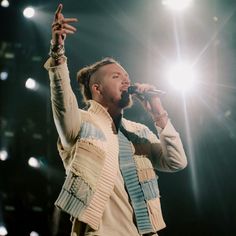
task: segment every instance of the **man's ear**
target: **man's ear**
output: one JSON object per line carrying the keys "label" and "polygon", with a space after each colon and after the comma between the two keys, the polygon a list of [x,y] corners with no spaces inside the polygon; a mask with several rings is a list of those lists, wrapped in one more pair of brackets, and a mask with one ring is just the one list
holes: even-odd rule
{"label": "man's ear", "polygon": [[101,85],[97,83],[94,83],[91,88],[93,94],[99,95],[103,94],[101,92]]}

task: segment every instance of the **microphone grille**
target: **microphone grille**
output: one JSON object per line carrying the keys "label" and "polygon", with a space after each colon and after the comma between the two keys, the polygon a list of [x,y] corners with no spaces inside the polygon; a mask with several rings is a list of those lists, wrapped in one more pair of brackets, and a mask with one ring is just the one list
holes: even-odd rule
{"label": "microphone grille", "polygon": [[137,87],[138,86],[132,86],[128,87],[128,93],[131,94],[132,94],[136,93]]}

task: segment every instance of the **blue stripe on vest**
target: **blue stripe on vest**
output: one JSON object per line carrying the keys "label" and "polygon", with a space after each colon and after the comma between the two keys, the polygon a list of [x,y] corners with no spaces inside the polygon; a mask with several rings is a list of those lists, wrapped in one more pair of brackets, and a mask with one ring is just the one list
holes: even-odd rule
{"label": "blue stripe on vest", "polygon": [[82,138],[94,138],[98,140],[105,141],[106,141],[106,140],[105,136],[101,130],[94,125],[88,122],[83,122],[80,129],[79,133],[79,137]]}
{"label": "blue stripe on vest", "polygon": [[[120,168],[131,202],[133,208],[139,233],[142,234],[146,233],[153,232],[152,224],[151,224],[149,216],[147,207],[144,196],[138,177],[135,162],[133,158],[132,157],[132,152],[131,145],[129,141],[124,135],[123,133],[119,131],[118,133],[119,141],[119,160]],[[122,132],[122,128],[121,126],[121,130]]]}

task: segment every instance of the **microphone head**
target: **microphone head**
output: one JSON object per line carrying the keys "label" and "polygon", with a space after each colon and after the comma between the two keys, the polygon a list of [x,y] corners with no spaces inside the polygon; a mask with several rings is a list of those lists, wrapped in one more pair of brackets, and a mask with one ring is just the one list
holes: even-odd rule
{"label": "microphone head", "polygon": [[137,93],[137,86],[133,86],[135,85],[128,87],[128,93],[132,95],[133,94]]}
{"label": "microphone head", "polygon": [[133,85],[129,87],[128,88],[128,94],[134,95],[132,94],[134,94],[140,98],[144,99],[148,99],[152,96],[161,96],[166,94],[167,93],[161,90],[156,90],[156,89],[145,91],[147,92],[140,92],[138,91],[138,87],[134,85]]}

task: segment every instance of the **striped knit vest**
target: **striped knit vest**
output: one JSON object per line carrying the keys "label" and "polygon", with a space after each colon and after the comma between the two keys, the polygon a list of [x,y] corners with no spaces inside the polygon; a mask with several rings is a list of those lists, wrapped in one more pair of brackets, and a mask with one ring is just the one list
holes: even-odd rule
{"label": "striped knit vest", "polygon": [[126,132],[122,125],[118,133],[119,141],[119,162],[121,173],[123,177],[126,188],[131,201],[132,206],[134,211],[136,222],[139,233],[142,234],[153,232],[152,224],[151,224],[149,216],[147,207],[144,196],[143,191],[139,182],[135,162],[132,156],[132,150],[130,142],[125,135]]}

